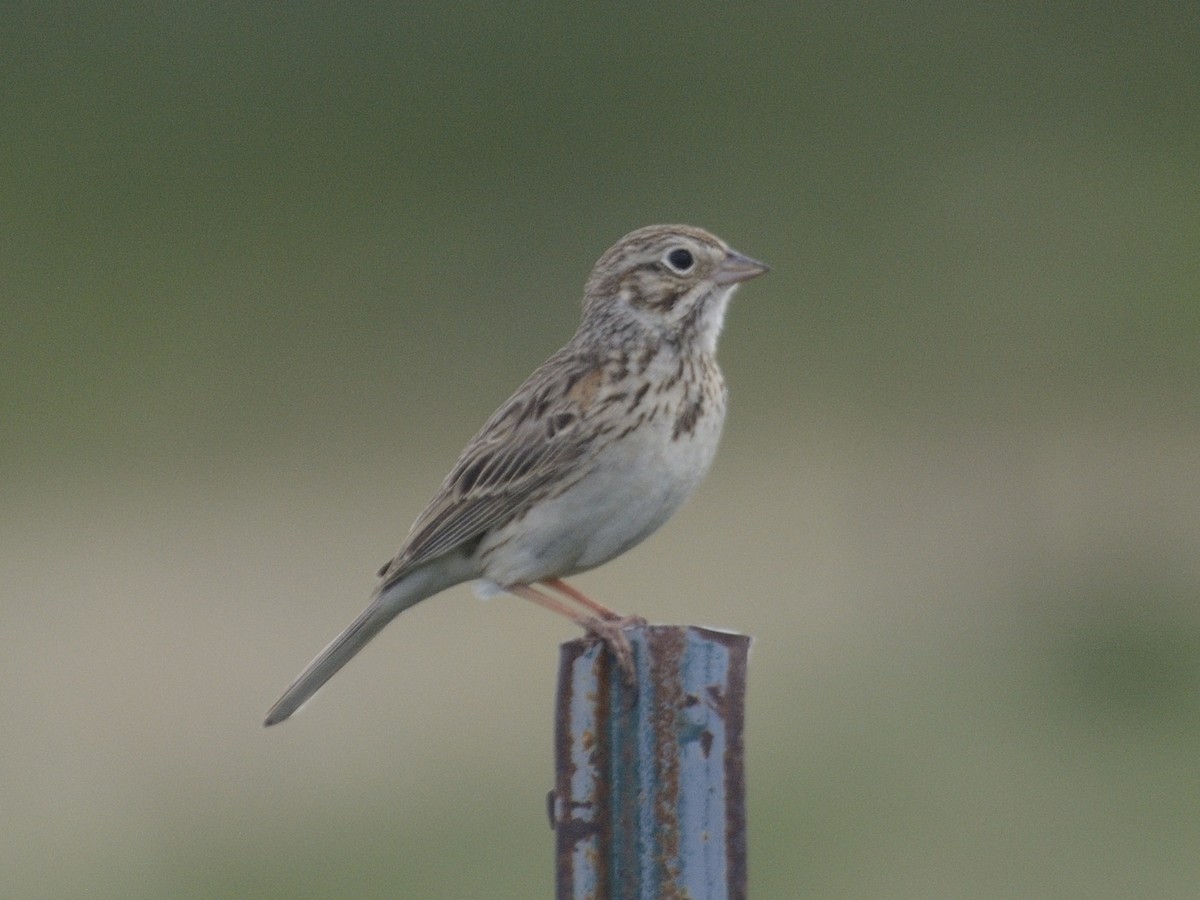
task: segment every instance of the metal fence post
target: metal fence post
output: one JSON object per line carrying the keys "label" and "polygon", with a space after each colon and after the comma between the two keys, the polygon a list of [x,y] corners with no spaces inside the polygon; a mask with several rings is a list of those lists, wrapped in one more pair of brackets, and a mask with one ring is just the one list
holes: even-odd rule
{"label": "metal fence post", "polygon": [[628,684],[612,656],[598,640],[582,639],[562,644],[556,710],[556,778],[550,813],[556,833],[556,900],[745,900],[747,888],[743,726],[746,671],[750,637],[695,627],[643,626],[626,631],[635,656],[636,684]]}

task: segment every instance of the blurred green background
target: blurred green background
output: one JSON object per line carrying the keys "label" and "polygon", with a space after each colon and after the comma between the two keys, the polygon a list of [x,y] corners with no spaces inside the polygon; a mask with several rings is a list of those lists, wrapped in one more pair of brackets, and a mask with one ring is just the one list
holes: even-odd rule
{"label": "blurred green background", "polygon": [[626,557],[578,580],[592,594],[655,620],[714,625],[756,634],[747,712],[753,897],[1196,897],[1200,891],[1200,254],[1200,20],[1193,5],[867,4],[592,6],[7,3],[0,32],[0,393],[0,627],[0,896],[25,898],[314,897],[526,898],[551,896],[553,839],[546,822],[556,647],[573,629],[518,600],[479,604],[463,586],[405,614],[292,723],[264,732],[261,715],[305,662],[359,611],[383,563],[478,423],[573,330],[590,264],[626,230],[661,220],[702,224],[775,269],[738,293],[721,350],[732,399],[724,446],[708,482],[676,521]]}

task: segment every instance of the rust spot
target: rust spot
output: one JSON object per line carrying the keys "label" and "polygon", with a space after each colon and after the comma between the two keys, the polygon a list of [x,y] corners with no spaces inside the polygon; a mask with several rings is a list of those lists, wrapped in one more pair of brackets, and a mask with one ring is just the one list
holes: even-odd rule
{"label": "rust spot", "polygon": [[725,697],[721,690],[720,685],[708,685],[707,692],[709,701],[708,705],[720,718],[725,719],[727,716],[727,706]]}
{"label": "rust spot", "polygon": [[[724,842],[729,866],[724,885],[730,900],[746,900],[746,871],[743,718],[741,702],[745,690],[747,638],[715,633],[705,636],[730,648],[728,683],[704,685],[693,693],[684,689],[680,669],[688,649],[688,628],[648,627],[643,633],[648,677],[637,688],[626,685],[612,657],[584,639],[562,646],[556,726],[557,786],[548,801],[555,827],[557,897],[570,897],[576,866],[590,867],[598,881],[594,890],[585,893],[597,899],[635,896],[640,875],[623,867],[610,868],[615,840],[633,833],[636,823],[624,820],[631,815],[651,815],[656,835],[651,877],[660,888],[655,900],[683,900],[691,895],[681,887],[683,838],[677,809],[683,791],[680,726],[687,726],[684,742],[698,742],[706,760],[716,753],[717,726],[706,710],[723,719],[725,735],[720,753],[724,760],[724,779],[728,805],[725,827],[703,833],[700,840]],[[614,746],[608,724],[612,718],[637,715],[649,728],[649,756],[635,760],[636,749],[625,742]],[[633,786],[624,776],[642,764],[652,767],[650,794],[625,795]],[[585,700],[592,709],[587,729],[568,734],[569,709]],[[581,792],[572,779],[594,767],[598,782]],[[566,673],[579,663],[587,669],[585,690]],[[619,798],[606,783],[617,771],[623,773]]]}
{"label": "rust spot", "polygon": [[[606,721],[607,693],[602,681],[594,695],[575,695],[574,667],[589,649],[589,642],[578,640],[561,645],[556,707],[555,736],[556,777],[554,795],[554,822],[556,853],[556,884],[560,887],[571,884],[578,848],[589,854],[605,852],[599,848],[607,845],[608,839],[605,834],[610,828],[605,798],[594,791],[573,794],[576,769],[574,753],[584,747],[575,748],[570,726],[570,711],[578,702],[597,707],[599,721]],[[593,730],[580,741],[586,740],[592,745],[586,748],[585,757],[588,765],[602,772],[607,766],[602,737]],[[607,889],[601,872],[601,891]]]}
{"label": "rust spot", "polygon": [[654,761],[659,789],[652,801],[660,851],[658,862],[664,887],[677,885],[681,873],[680,854],[680,824],[677,817],[681,787],[681,764],[678,745],[675,738],[677,717],[686,702],[679,671],[686,648],[686,633],[677,627],[648,630],[647,641],[651,659],[651,677],[656,691],[654,711],[651,717],[654,745]]}

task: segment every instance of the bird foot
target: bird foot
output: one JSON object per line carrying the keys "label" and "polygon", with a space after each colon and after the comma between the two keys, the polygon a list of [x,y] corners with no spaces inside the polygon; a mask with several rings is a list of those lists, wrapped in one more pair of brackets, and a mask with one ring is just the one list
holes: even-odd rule
{"label": "bird foot", "polygon": [[636,682],[636,670],[634,665],[632,649],[624,629],[630,627],[639,627],[647,624],[647,620],[634,614],[613,619],[605,618],[589,618],[585,625],[587,632],[601,640],[614,655],[628,685],[633,686]]}

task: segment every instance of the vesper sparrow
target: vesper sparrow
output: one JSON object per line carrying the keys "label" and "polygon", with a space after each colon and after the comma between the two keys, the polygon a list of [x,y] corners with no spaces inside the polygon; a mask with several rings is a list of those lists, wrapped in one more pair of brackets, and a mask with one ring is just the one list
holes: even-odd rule
{"label": "vesper sparrow", "polygon": [[714,457],[725,413],[726,389],[714,356],[728,302],[739,283],[766,272],[769,267],[737,252],[705,230],[680,224],[642,228],[625,236],[599,259],[585,287],[581,325],[569,343],[538,368],[482,427],[414,525],[396,556],[379,571],[381,580],[368,607],[300,675],[267,714],[267,726],[287,719],[398,613],[455,584],[477,578],[482,594],[513,593],[567,616],[606,641],[629,672],[629,646],[621,627],[630,621],[564,583],[561,578],[598,566],[638,544],[666,521],[696,488]]}

